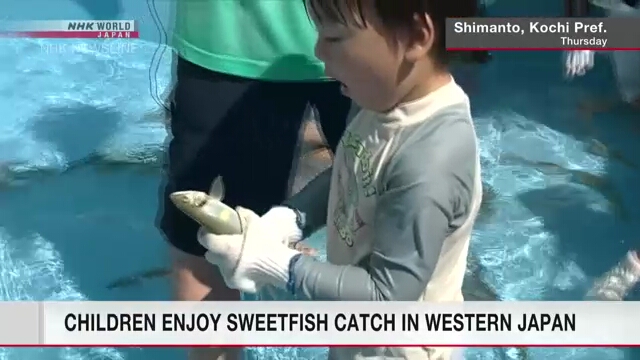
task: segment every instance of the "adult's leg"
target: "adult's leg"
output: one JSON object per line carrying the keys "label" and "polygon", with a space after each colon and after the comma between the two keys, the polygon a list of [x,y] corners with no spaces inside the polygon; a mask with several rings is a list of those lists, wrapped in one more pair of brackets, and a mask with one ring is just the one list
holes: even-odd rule
{"label": "adult's leg", "polygon": [[[611,54],[615,74],[620,94],[624,101],[630,104],[637,103],[640,98],[640,51],[614,51]],[[640,22],[640,17],[638,19]]]}
{"label": "adult's leg", "polygon": [[317,117],[317,111],[312,111],[315,109],[309,109],[310,114],[305,120],[303,124],[302,136],[300,150],[300,155],[303,156],[307,153],[311,152],[315,150],[326,146],[326,142],[324,138],[321,133],[320,126]]}
{"label": "adult's leg", "polygon": [[332,153],[323,136],[320,129],[316,114],[305,121],[300,142],[300,149],[298,153],[298,157],[294,163],[293,182],[289,196],[294,195],[307,185],[314,178],[331,165],[332,161]]}
{"label": "adult's leg", "polygon": [[[624,101],[640,110],[640,51],[614,51],[611,54],[619,90]],[[634,18],[640,21],[640,2],[634,0],[627,2],[628,7],[618,7],[610,11],[609,16],[621,18]]]}
{"label": "adult's leg", "polygon": [[[185,190],[207,191],[218,174],[223,177],[226,189],[225,202],[231,206],[243,206],[262,213],[284,200],[296,140],[306,101],[294,84],[260,82],[216,73],[179,59],[172,111],[171,130],[173,136],[169,145],[167,169],[161,204],[160,228],[172,246],[173,292],[175,299],[189,301],[211,301],[240,300],[240,293],[227,288],[217,269],[204,259],[204,248],[199,245],[196,236],[198,225],[175,207],[167,197],[171,192]],[[189,360],[239,359],[240,349],[192,349]]]}
{"label": "adult's leg", "polygon": [[312,96],[311,100],[312,104],[316,109],[319,117],[320,127],[327,143],[335,154],[339,142],[346,127],[348,120],[352,114],[352,101],[341,93],[340,87],[340,83],[333,81],[327,81],[310,84]]}
{"label": "adult's leg", "polygon": [[595,281],[593,286],[587,295],[589,299],[604,300],[619,301],[623,300],[626,296],[640,280],[640,249],[636,249],[629,251],[621,261],[604,275]]}

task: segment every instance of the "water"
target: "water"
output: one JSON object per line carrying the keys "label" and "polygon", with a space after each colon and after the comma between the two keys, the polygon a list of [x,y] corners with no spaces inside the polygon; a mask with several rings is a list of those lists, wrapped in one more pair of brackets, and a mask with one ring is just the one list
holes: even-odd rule
{"label": "water", "polygon": [[[169,79],[169,56],[154,57],[158,45],[141,41],[98,42],[17,40],[1,39],[0,44],[0,220],[0,300],[76,300],[168,300],[169,286],[162,278],[129,289],[107,290],[106,285],[117,277],[167,264],[165,247],[154,226],[159,170],[153,164],[163,145],[165,131],[152,94],[161,94]],[[614,88],[607,62],[599,58],[594,72],[571,84],[562,81],[559,53],[500,53],[488,67],[461,74],[461,80],[470,89],[482,150],[485,181],[497,189],[492,215],[476,227],[471,249],[502,298],[522,300],[580,300],[594,279],[613,265],[628,248],[637,244],[639,212],[632,200],[640,198],[637,188],[639,170],[618,160],[591,154],[586,149],[594,137],[632,162],[638,151],[639,125],[633,122],[633,114],[621,112],[596,117],[590,122],[584,121],[575,109],[579,100]],[[0,349],[0,360],[176,359],[183,355],[177,350],[130,349]],[[75,19],[101,14],[104,19],[120,11],[120,19],[142,18],[142,2],[129,2],[125,10],[105,5],[95,10],[89,2],[59,2],[46,17],[29,15],[37,0],[11,1],[9,17],[16,19],[40,18]],[[621,360],[634,358],[630,351],[617,349],[531,349],[531,359]],[[596,187],[581,184],[559,168],[542,172],[531,164],[537,160],[602,176],[621,196],[616,198]],[[252,349],[248,355],[257,359],[322,359],[322,349]],[[466,359],[516,359],[512,350],[469,349]],[[524,16],[522,8],[507,2],[499,11]],[[526,14],[537,13],[542,2],[532,2]],[[321,233],[311,243],[322,248]],[[156,66],[149,72],[152,57]],[[545,15],[552,11],[546,3]]]}

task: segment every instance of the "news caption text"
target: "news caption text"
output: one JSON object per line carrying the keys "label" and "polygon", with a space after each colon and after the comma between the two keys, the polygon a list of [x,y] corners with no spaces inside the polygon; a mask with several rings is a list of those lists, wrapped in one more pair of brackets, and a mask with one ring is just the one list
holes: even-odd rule
{"label": "news caption text", "polygon": [[584,49],[607,50],[640,50],[640,20],[631,18],[449,18],[446,23],[446,47],[450,50],[556,50],[560,49],[573,50]]}

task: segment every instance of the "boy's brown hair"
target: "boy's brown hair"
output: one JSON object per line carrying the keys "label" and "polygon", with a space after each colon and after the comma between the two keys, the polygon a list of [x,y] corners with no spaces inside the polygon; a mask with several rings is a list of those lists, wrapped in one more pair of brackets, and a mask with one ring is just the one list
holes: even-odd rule
{"label": "boy's brown hair", "polygon": [[458,51],[454,52],[446,50],[445,41],[446,18],[478,17],[484,15],[484,8],[478,5],[477,0],[307,0],[307,4],[311,12],[321,21],[328,21],[361,27],[367,26],[363,9],[367,2],[372,2],[375,10],[382,21],[385,27],[396,33],[409,33],[419,31],[425,24],[417,20],[428,14],[433,24],[434,42],[432,53],[439,63],[445,65],[454,60],[459,60],[463,62],[484,63],[490,59],[490,54],[486,51]]}

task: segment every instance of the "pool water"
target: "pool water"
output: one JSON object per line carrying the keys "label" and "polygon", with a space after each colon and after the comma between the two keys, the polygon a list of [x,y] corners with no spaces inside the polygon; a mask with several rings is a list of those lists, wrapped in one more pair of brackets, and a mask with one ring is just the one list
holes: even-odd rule
{"label": "pool water", "polygon": [[[0,286],[0,300],[168,300],[170,290],[165,279],[150,280],[138,286],[108,291],[107,284],[119,277],[168,264],[166,246],[154,226],[160,172],[158,165],[165,138],[164,124],[152,94],[161,95],[170,77],[168,53],[159,56],[153,35],[147,41],[111,41],[107,50],[96,42],[0,39]],[[583,79],[568,83],[561,78],[560,53],[504,53],[495,54],[495,61],[481,69],[462,69],[458,80],[469,89],[482,151],[484,180],[496,191],[488,212],[476,226],[471,251],[483,271],[484,279],[506,300],[581,300],[594,279],[608,269],[632,246],[637,246],[640,214],[633,199],[640,199],[637,183],[640,179],[640,160],[632,156],[639,151],[640,124],[636,115],[624,111],[594,116],[589,122],[577,110],[578,103],[585,98],[615,91],[607,60],[600,59],[596,69]],[[0,349],[0,360],[181,359],[181,350],[153,349]],[[529,359],[623,360],[639,357],[626,349],[539,349],[531,349]],[[324,349],[250,349],[250,359],[323,359]],[[517,359],[517,353],[512,349],[468,349],[466,359]],[[11,0],[14,18],[28,18],[25,3],[35,2]],[[59,13],[59,5],[47,18],[66,19],[90,17]],[[524,15],[512,2],[500,8],[503,13]],[[536,14],[550,12],[536,2],[528,10]],[[606,146],[609,156],[594,150],[594,139]],[[59,1],[80,14],[97,10],[77,10],[77,3]],[[311,244],[322,249],[322,232],[313,237]],[[131,12],[142,11],[140,1]],[[152,57],[155,63],[150,77],[149,67]],[[130,15],[119,18],[140,18]]]}

